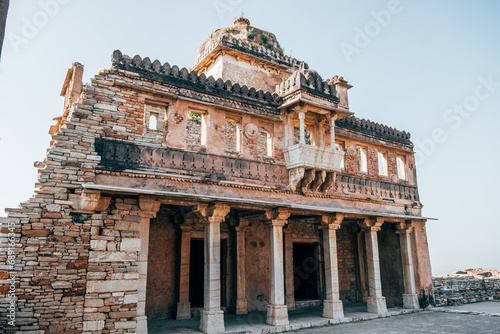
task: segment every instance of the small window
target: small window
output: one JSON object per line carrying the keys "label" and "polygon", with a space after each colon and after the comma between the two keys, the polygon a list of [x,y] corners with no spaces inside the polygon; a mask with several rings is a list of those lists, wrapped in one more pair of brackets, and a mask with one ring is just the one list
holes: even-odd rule
{"label": "small window", "polygon": [[186,141],[189,146],[206,146],[206,115],[200,112],[188,111],[188,114],[186,126]]}
{"label": "small window", "polygon": [[[341,151],[345,152],[344,145],[344,143],[342,142],[336,142],[335,145],[337,151]],[[340,163],[340,167],[343,169],[345,169],[345,155],[343,155]]]}
{"label": "small window", "polygon": [[398,178],[401,180],[406,180],[406,160],[404,156],[397,156],[396,160],[397,166]]}
{"label": "small window", "polygon": [[368,172],[367,159],[367,151],[366,147],[357,146],[356,148],[357,150],[357,156],[358,168],[359,172],[366,173]]}
{"label": "small window", "polygon": [[262,156],[272,157],[273,153],[273,146],[272,135],[268,132],[264,130],[261,130],[257,139],[258,149],[258,153],[261,157]]}
{"label": "small window", "polygon": [[241,127],[238,121],[231,119],[226,119],[225,128],[224,138],[226,150],[236,152],[241,152]]}
{"label": "small window", "polygon": [[387,153],[378,152],[378,161],[379,175],[382,176],[388,176],[388,170],[387,157]]}
{"label": "small window", "polygon": [[158,115],[156,114],[151,113],[149,119],[149,124],[148,126],[149,130],[154,130],[154,131],[158,130]]}

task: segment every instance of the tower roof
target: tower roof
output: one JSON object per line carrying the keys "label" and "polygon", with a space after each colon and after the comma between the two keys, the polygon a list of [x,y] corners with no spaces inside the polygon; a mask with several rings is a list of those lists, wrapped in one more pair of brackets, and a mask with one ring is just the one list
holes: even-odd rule
{"label": "tower roof", "polygon": [[290,68],[291,67],[298,68],[299,61],[293,58],[286,56],[276,37],[273,33],[254,27],[250,25],[250,20],[242,16],[235,19],[232,27],[220,28],[213,31],[200,47],[197,54],[197,58],[192,68],[198,72],[202,72],[202,69],[219,54],[223,47],[238,52],[253,56],[261,60],[275,64],[279,66]]}

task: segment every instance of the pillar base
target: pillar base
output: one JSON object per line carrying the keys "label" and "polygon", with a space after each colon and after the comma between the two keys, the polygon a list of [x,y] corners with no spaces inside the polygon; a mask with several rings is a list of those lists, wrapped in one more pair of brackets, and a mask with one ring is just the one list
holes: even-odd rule
{"label": "pillar base", "polygon": [[370,313],[384,314],[387,313],[387,309],[385,297],[368,297],[367,300],[367,312]]}
{"label": "pillar base", "polygon": [[216,333],[221,333],[225,331],[224,324],[224,312],[220,310],[214,311],[204,310],[199,314],[201,315],[200,324],[200,331],[207,334]]}
{"label": "pillar base", "polygon": [[210,334],[213,333],[221,333],[225,331],[224,323],[223,310],[202,310],[201,313],[200,325],[199,329],[204,333]]}
{"label": "pillar base", "polygon": [[325,300],[323,302],[323,317],[331,319],[342,318],[344,317],[343,306],[342,301],[338,300],[339,301]]}
{"label": "pillar base", "polygon": [[136,329],[135,333],[140,334],[146,334],[148,333],[147,322],[147,316],[139,316],[135,318],[137,322]]}
{"label": "pillar base", "polygon": [[270,325],[277,326],[287,325],[289,324],[288,317],[288,310],[286,305],[268,305],[267,308],[267,318],[266,323]]}
{"label": "pillar base", "polygon": [[236,314],[246,314],[248,313],[247,304],[247,300],[243,298],[241,299],[236,299]]}
{"label": "pillar base", "polygon": [[191,317],[191,311],[190,302],[178,302],[177,307],[177,313],[176,318],[177,320],[184,319],[190,319]]}
{"label": "pillar base", "polygon": [[286,302],[286,304],[288,308],[288,310],[295,310],[296,308],[295,302],[295,298],[293,294],[291,295],[289,295],[285,296]]}
{"label": "pillar base", "polygon": [[403,294],[403,307],[409,309],[419,309],[420,307],[417,294]]}

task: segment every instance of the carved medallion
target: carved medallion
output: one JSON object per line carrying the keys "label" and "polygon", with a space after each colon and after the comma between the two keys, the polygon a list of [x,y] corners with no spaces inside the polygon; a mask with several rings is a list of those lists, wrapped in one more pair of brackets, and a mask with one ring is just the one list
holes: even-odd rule
{"label": "carved medallion", "polygon": [[249,123],[245,125],[244,129],[244,133],[247,138],[252,140],[257,138],[259,133],[259,131],[258,126],[253,123]]}

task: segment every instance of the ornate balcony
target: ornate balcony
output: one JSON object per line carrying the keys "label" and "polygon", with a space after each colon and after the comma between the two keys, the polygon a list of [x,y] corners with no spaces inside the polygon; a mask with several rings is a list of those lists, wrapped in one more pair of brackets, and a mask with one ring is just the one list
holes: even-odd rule
{"label": "ornate balcony", "polygon": [[289,171],[290,185],[293,192],[300,185],[303,192],[314,191],[326,191],[332,186],[335,181],[335,173],[341,170],[341,163],[344,156],[344,151],[340,150],[300,143],[284,149],[284,155],[287,167]]}
{"label": "ornate balcony", "polygon": [[344,152],[341,150],[336,150],[329,148],[305,144],[297,144],[284,149],[284,155],[288,170],[289,169],[301,167],[308,169],[313,168],[328,171],[340,171],[342,158],[344,157]]}

